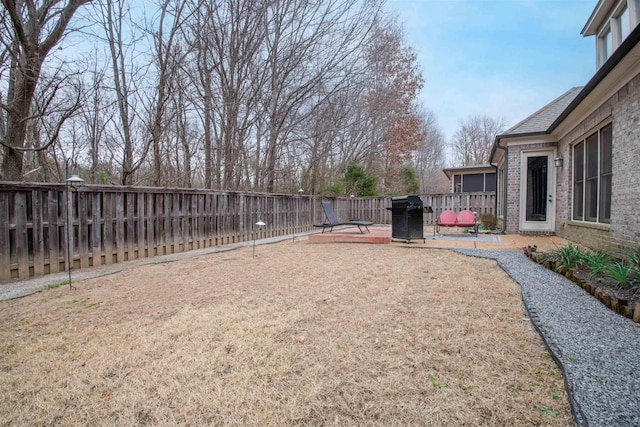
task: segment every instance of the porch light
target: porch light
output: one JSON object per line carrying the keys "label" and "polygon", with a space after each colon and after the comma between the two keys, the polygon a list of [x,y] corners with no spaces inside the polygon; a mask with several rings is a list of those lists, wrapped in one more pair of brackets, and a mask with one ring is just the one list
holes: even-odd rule
{"label": "porch light", "polygon": [[65,166],[65,184],[66,212],[65,217],[66,239],[66,267],[68,271],[68,280],[70,289],[75,289],[72,284],[71,265],[72,260],[71,247],[71,243],[73,239],[73,232],[70,217],[73,207],[71,193],[85,181],[75,173],[69,176],[70,169],[76,169],[76,163],[70,159],[67,159]]}
{"label": "porch light", "polygon": [[[254,259],[255,257],[256,237],[256,235],[255,231],[254,229],[253,236],[253,248],[252,252]],[[261,228],[267,224],[261,220],[258,221],[254,224],[259,227],[260,230],[263,229]],[[256,211],[256,215],[258,215],[258,211]]]}
{"label": "porch light", "polygon": [[554,159],[555,167],[561,168],[562,166],[563,168],[563,159],[562,157],[558,157]]}
{"label": "porch light", "polygon": [[84,180],[76,174],[73,174],[72,176],[66,179],[66,183],[72,187],[75,188],[84,182]]}

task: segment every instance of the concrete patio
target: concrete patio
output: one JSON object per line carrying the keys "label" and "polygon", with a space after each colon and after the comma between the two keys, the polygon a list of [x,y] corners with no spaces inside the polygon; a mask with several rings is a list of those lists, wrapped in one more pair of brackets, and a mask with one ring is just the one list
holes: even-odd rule
{"label": "concrete patio", "polygon": [[[550,235],[522,235],[500,234],[481,234],[477,236],[464,232],[464,228],[454,229],[447,229],[446,233],[434,234],[432,226],[426,226],[424,230],[424,241],[420,239],[413,240],[409,243],[411,246],[446,249],[467,249],[506,250],[521,249],[529,245],[536,246],[541,250],[555,249],[568,243],[568,241],[559,237]],[[362,233],[355,227],[346,227],[329,232],[310,234],[308,238],[310,243],[358,243],[408,245],[404,240],[391,238],[391,227],[383,225],[370,226],[370,233]]]}

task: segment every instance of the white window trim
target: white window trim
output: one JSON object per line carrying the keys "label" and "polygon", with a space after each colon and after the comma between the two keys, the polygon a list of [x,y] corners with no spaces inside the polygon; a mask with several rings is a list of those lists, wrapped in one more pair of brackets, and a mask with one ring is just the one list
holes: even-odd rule
{"label": "white window trim", "polygon": [[600,31],[597,36],[597,51],[598,65],[599,67],[603,65],[611,55],[615,49],[612,41],[612,51],[608,52],[606,39],[605,36],[609,33],[613,38],[612,29],[609,21]]}

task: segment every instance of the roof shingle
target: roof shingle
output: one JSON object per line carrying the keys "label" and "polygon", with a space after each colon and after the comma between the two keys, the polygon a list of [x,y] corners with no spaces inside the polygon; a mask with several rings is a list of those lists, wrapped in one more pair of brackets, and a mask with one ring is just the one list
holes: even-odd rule
{"label": "roof shingle", "polygon": [[547,131],[551,125],[569,105],[582,89],[584,87],[574,87],[550,103],[540,109],[503,133],[506,135],[515,135],[535,133],[543,133]]}

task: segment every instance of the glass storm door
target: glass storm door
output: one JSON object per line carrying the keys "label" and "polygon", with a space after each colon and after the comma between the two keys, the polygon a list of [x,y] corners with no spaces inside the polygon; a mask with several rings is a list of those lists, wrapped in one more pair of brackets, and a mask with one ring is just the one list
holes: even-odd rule
{"label": "glass storm door", "polygon": [[555,231],[555,210],[554,206],[555,186],[554,151],[545,151],[543,152],[524,152],[522,158],[520,231],[546,231],[551,232]]}

